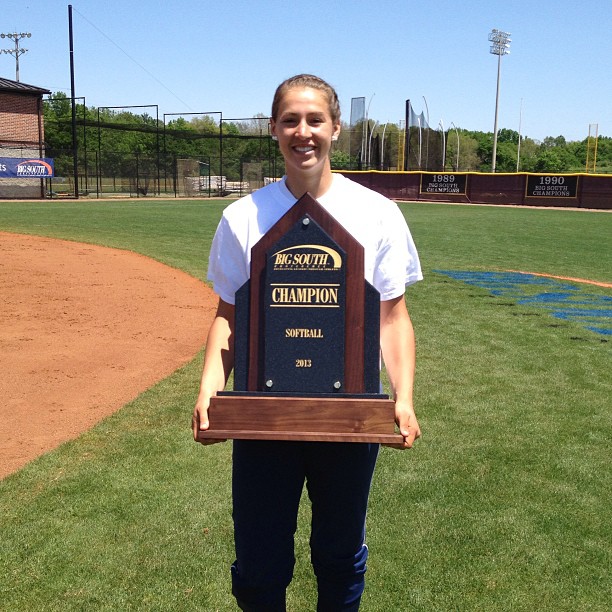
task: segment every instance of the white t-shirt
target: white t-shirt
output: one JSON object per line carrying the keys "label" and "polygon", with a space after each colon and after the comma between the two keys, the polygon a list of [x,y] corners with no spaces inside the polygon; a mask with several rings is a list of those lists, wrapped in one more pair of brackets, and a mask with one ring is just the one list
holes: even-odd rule
{"label": "white t-shirt", "polygon": [[[338,174],[334,174],[331,187],[318,201],[364,248],[365,277],[379,292],[382,300],[393,299],[403,294],[406,286],[423,278],[417,251],[402,213],[393,201]],[[230,204],[225,210],[213,240],[209,261],[208,277],[213,283],[214,290],[222,300],[230,304],[235,304],[235,292],[249,279],[251,249],[288,210],[297,200],[288,189],[284,178]]]}

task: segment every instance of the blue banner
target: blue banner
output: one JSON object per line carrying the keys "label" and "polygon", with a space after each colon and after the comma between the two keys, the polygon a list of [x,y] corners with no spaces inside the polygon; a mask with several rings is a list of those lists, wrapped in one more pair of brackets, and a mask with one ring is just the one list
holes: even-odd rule
{"label": "blue banner", "polygon": [[0,157],[0,178],[46,178],[54,176],[54,163],[52,158],[4,158]]}

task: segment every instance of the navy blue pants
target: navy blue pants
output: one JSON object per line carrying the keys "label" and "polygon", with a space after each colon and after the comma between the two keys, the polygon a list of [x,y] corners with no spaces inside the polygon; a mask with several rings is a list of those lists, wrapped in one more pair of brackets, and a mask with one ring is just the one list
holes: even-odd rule
{"label": "navy blue pants", "polygon": [[236,560],[232,566],[232,591],[241,609],[247,611],[283,612],[286,608],[286,589],[292,579],[294,566],[294,536],[297,526],[297,514],[304,481],[312,504],[311,559],[318,585],[318,612],[357,611],[365,584],[366,561],[368,552],[365,542],[365,523],[369,490],[379,448],[379,444],[235,440],[233,444],[233,515],[235,536]]}

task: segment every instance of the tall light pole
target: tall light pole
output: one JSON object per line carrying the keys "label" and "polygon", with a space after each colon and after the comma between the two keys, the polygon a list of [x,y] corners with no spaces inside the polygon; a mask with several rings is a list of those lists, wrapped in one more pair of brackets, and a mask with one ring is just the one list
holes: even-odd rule
{"label": "tall light pole", "polygon": [[0,54],[4,53],[14,55],[16,62],[16,81],[19,82],[19,56],[27,52],[29,50],[19,47],[19,41],[23,38],[30,38],[32,33],[19,33],[15,32],[13,33],[0,33],[0,39],[8,38],[14,40],[15,48],[13,49],[0,49]]}
{"label": "tall light pole", "polygon": [[497,84],[494,129],[494,137],[492,157],[492,172],[495,172],[496,165],[497,143],[498,119],[498,111],[500,86],[501,56],[509,54],[510,41],[511,43],[510,34],[493,28],[487,39],[492,43],[490,47],[490,53],[498,56]]}

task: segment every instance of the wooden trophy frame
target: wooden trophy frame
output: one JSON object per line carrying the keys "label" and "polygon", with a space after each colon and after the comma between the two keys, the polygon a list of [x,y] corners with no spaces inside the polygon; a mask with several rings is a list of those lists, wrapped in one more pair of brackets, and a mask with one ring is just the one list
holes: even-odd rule
{"label": "wooden trophy frame", "polygon": [[[380,295],[364,278],[364,251],[362,245],[307,192],[252,248],[250,280],[236,293],[234,391],[222,392],[211,398],[209,409],[209,429],[198,433],[198,441],[221,439],[248,439],[400,443],[403,437],[395,431],[394,402],[380,392],[379,372],[380,364],[379,331]],[[280,293],[279,287],[299,287],[304,295],[341,296],[330,305],[288,303],[290,292]],[[284,252],[292,253],[293,262],[305,263],[287,271],[271,262]],[[285,339],[292,331],[322,339],[311,341]],[[294,359],[294,346],[307,346],[305,359]],[[293,327],[292,318],[324,322]],[[322,263],[330,260],[326,253],[334,254],[334,264],[330,272]],[[274,295],[286,296],[285,303],[271,304]],[[286,333],[275,335],[271,328],[279,328]],[[326,290],[318,288],[332,286],[340,289]],[[321,280],[339,279],[331,284]],[[311,255],[295,255],[300,250]],[[277,385],[277,379],[286,383]]]}

